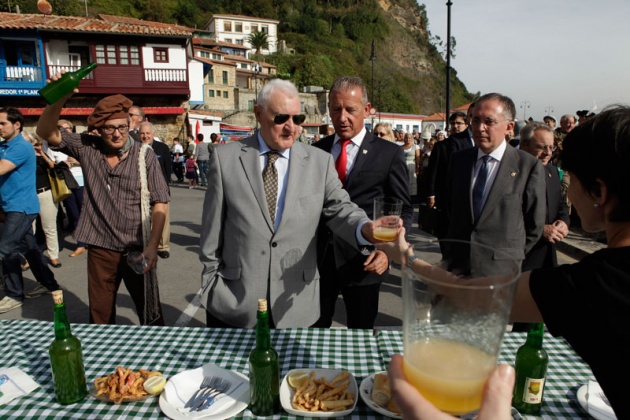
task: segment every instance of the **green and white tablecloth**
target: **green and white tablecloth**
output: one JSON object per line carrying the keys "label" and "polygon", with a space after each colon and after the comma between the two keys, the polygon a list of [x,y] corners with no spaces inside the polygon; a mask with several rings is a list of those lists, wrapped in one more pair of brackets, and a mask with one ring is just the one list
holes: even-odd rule
{"label": "green and white tablecloth", "polygon": [[[248,355],[254,345],[254,331],[239,329],[214,329],[175,327],[118,326],[73,324],[73,332],[82,342],[87,381],[113,372],[118,365],[136,370],[142,368],[161,371],[166,377],[211,362],[221,367],[248,374]],[[49,322],[14,320],[0,322],[0,367],[17,366],[27,373],[42,386],[32,393],[0,407],[0,419],[49,418],[74,419],[163,418],[156,397],[145,401],[113,405],[99,401],[89,396],[81,402],[66,406],[59,405],[55,401],[48,355],[48,347],[54,338],[53,324]],[[282,375],[293,368],[342,368],[354,373],[357,383],[374,372],[385,370],[392,354],[402,352],[402,337],[400,331],[380,331],[375,335],[372,331],[333,329],[288,329],[272,331],[273,345],[280,355]],[[578,387],[593,378],[591,370],[564,341],[546,335],[545,344],[550,359],[543,412],[543,418],[589,418],[578,405],[576,395]],[[509,333],[505,337],[500,361],[512,363],[517,349],[525,340],[525,333]],[[360,400],[350,418],[380,418],[380,414],[374,412]],[[244,419],[253,417],[248,409],[240,414]],[[283,412],[274,418],[294,418]]]}

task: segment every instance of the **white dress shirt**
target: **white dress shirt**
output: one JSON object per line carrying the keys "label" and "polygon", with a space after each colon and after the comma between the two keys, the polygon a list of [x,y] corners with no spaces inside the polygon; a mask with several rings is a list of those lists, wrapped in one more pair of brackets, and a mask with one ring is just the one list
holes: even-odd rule
{"label": "white dress shirt", "polygon": [[[366,134],[365,126],[357,136],[353,137],[350,142],[346,146],[347,157],[346,174],[346,180],[353,167],[360,149],[363,140]],[[334,160],[336,161],[341,152],[341,138],[336,134],[331,151]]]}

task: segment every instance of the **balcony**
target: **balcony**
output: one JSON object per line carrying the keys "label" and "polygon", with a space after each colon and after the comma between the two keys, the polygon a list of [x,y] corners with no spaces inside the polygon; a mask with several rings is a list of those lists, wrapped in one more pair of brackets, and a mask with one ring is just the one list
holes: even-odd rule
{"label": "balcony", "polygon": [[45,81],[42,74],[42,69],[38,67],[0,66],[0,86],[4,88],[10,87],[13,88],[39,88],[43,86]]}

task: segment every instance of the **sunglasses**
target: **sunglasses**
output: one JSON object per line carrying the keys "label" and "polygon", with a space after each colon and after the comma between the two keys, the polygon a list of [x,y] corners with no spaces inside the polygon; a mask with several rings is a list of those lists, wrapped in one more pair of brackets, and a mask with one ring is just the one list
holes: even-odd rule
{"label": "sunglasses", "polygon": [[387,133],[383,132],[374,132],[375,135],[379,137],[382,137],[387,135]]}
{"label": "sunglasses", "polygon": [[289,119],[290,118],[291,118],[294,124],[299,125],[305,122],[306,116],[303,114],[292,115],[286,114],[276,114],[274,117],[274,124],[278,125],[286,123]]}

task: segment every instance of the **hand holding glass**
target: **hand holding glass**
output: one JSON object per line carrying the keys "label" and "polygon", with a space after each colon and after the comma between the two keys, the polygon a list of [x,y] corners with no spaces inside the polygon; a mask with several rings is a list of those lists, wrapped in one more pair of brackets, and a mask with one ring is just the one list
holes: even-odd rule
{"label": "hand holding glass", "polygon": [[[466,261],[466,267],[452,265],[454,261],[439,261],[440,254],[437,248],[433,253],[423,253],[423,255],[435,255],[438,260],[433,266],[419,269],[420,274],[404,267],[402,276],[403,296],[404,367],[406,378],[425,398],[442,411],[457,415],[472,413],[480,408],[484,384],[495,367],[510,311],[515,288],[520,272],[520,264],[506,256],[505,268],[489,276],[477,269],[474,262]],[[478,244],[462,242],[465,247],[483,247]]]}
{"label": "hand holding glass", "polygon": [[373,215],[375,226],[374,232],[373,234],[376,239],[387,242],[396,240],[398,231],[403,202],[400,199],[387,197],[377,197],[374,202],[374,215]]}
{"label": "hand holding glass", "polygon": [[130,267],[138,274],[143,274],[146,267],[147,267],[148,261],[141,252],[133,251],[128,253],[127,258],[127,262]]}

